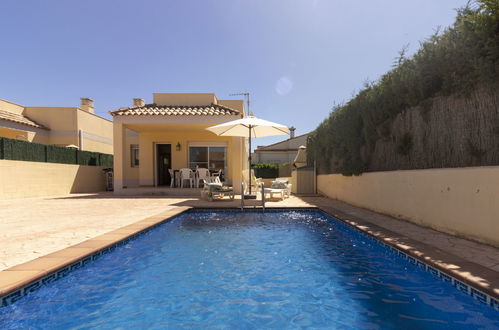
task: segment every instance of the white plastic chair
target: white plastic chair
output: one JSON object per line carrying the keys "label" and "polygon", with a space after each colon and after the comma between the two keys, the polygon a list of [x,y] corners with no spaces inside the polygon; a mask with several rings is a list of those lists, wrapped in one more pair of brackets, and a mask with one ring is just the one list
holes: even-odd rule
{"label": "white plastic chair", "polygon": [[168,169],[171,179],[171,182],[170,187],[173,188],[175,184],[175,178],[173,169]]}
{"label": "white plastic chair", "polygon": [[251,176],[250,181],[252,189],[253,189],[256,191],[260,188],[263,183],[263,182],[262,178],[257,178],[255,175],[254,169],[251,169]]}
{"label": "white plastic chair", "polygon": [[206,168],[198,168],[197,171],[196,183],[196,187],[199,188],[199,182],[204,180],[210,177],[210,173],[208,169]]}
{"label": "white plastic chair", "polygon": [[275,194],[279,195],[280,199],[284,200],[284,198],[289,198],[291,193],[292,188],[292,184],[288,184],[287,181],[280,181],[280,182],[277,180],[272,182],[272,184],[270,188],[264,188],[264,192],[265,194],[269,194],[271,199],[273,198]]}
{"label": "white plastic chair", "polygon": [[189,180],[190,186],[192,188],[194,186],[193,173],[191,169],[187,168],[184,168],[180,169],[180,185],[182,189],[185,180]]}

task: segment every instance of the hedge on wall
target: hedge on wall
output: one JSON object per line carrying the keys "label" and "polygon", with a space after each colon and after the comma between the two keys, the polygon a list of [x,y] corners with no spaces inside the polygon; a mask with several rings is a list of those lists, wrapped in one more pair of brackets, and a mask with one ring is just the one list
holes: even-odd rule
{"label": "hedge on wall", "polygon": [[78,164],[83,165],[97,166],[99,161],[98,153],[94,152],[86,151],[81,151],[78,155]]}
{"label": "hedge on wall", "polygon": [[77,157],[78,149],[72,149],[56,146],[47,145],[46,147],[47,153],[47,157],[46,162],[55,163],[73,164],[77,164]]}
{"label": "hedge on wall", "polygon": [[99,163],[101,167],[102,166],[109,167],[113,167],[113,155],[100,153],[99,155],[100,159]]}
{"label": "hedge on wall", "polygon": [[[434,110],[433,103],[443,97],[470,97],[477,88],[486,88],[492,96],[499,88],[499,2],[495,0],[473,0],[465,7],[460,9],[453,25],[442,32],[438,31],[422,43],[414,55],[406,57],[406,46],[400,52],[394,63],[394,68],[385,74],[376,82],[367,82],[362,90],[346,104],[335,106],[329,116],[308,136],[307,153],[309,163],[316,162],[319,173],[340,173],[346,175],[359,174],[363,172],[402,169],[413,169],[410,158],[423,157],[429,159],[422,168],[435,168],[444,163],[449,167],[497,165],[483,156],[486,152],[495,153],[494,149],[481,149],[478,144],[483,138],[468,143],[471,156],[466,164],[460,161],[448,164],[447,149],[461,149],[461,142],[449,146],[444,144],[440,149],[428,152],[428,148],[417,154],[412,150],[417,143],[436,144],[424,134],[420,136],[410,135],[411,131],[416,131],[415,121],[409,121],[403,132],[396,132],[397,122],[406,110],[417,108],[423,121],[423,127],[428,126]],[[384,162],[384,167],[376,166],[373,160],[384,158],[386,150],[380,148],[381,143],[394,140],[394,147],[397,157],[392,157],[393,162]],[[474,135],[481,136],[482,132],[454,131],[457,137],[468,134],[472,140]],[[488,140],[498,139],[495,131],[483,133]],[[490,113],[498,113],[491,96]],[[439,122],[437,117],[434,125],[446,126],[446,122]],[[480,116],[479,123],[490,119]],[[448,103],[447,107],[453,111],[453,103]],[[470,122],[470,127],[477,127],[476,122]],[[476,104],[482,103],[480,98]]]}
{"label": "hedge on wall", "polygon": [[279,177],[279,165],[277,164],[252,164],[252,167],[254,171],[255,176],[259,178],[275,178]]}
{"label": "hedge on wall", "polygon": [[33,144],[22,141],[11,139],[3,139],[2,147],[3,147],[2,157],[5,159],[15,160],[22,159],[29,161],[45,162],[45,150],[42,145],[38,144]]}
{"label": "hedge on wall", "polygon": [[76,164],[83,165],[113,167],[113,155],[79,150],[70,148],[28,142],[5,138],[0,138],[0,159],[27,161],[44,162],[70,164]]}

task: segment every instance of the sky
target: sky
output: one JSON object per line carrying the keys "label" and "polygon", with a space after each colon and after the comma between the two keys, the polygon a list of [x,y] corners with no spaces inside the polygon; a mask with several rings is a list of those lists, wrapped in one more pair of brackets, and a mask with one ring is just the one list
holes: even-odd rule
{"label": "sky", "polygon": [[[407,44],[410,55],[417,50],[420,42],[431,35],[438,27],[445,28],[453,23],[457,9],[465,5],[467,0],[255,0],[187,0],[179,1],[157,0],[1,0],[0,5],[0,99],[28,106],[79,106],[81,96],[94,99],[96,114],[111,119],[107,111],[132,105],[132,98],[144,98],[148,104],[152,102],[152,93],[215,93],[219,99],[236,99],[233,93],[250,92],[251,109],[258,117],[297,128],[296,136],[313,130],[328,116],[333,106],[347,101],[360,90],[367,80],[374,81],[390,69],[399,51]],[[283,140],[282,136],[256,139],[252,145],[264,145]]]}

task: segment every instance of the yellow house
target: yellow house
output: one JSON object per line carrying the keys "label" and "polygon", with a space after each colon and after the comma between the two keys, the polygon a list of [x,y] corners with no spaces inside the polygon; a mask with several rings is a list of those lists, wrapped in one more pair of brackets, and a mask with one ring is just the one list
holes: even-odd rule
{"label": "yellow house", "polygon": [[82,150],[111,154],[113,150],[113,141],[112,122],[94,114],[94,107],[93,100],[86,98],[81,98],[81,107],[38,107],[24,106],[0,99],[0,137],[3,137],[37,143],[61,146],[75,145]]}
{"label": "yellow house", "polygon": [[133,105],[110,112],[113,117],[114,139],[114,188],[116,194],[128,193],[136,188],[170,186],[171,180],[170,170],[206,168],[212,171],[222,170],[224,183],[232,186],[239,193],[243,171],[247,168],[247,138],[219,136],[206,130],[207,127],[245,117],[243,100],[218,100],[214,93],[194,94],[153,93],[153,104],[145,104],[144,99],[133,99]]}

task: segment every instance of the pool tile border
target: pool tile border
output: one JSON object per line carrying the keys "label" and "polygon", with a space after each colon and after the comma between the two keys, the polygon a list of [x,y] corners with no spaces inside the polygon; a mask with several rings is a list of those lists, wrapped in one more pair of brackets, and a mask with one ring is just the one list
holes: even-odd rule
{"label": "pool tile border", "polygon": [[90,239],[69,247],[13,267],[0,272],[0,308],[12,304],[28,294],[38,289],[43,286],[67,275],[72,271],[80,268],[90,262],[95,260],[132,240],[178,215],[192,209],[192,207],[184,206],[172,208],[159,214],[155,215]]}
{"label": "pool tile border", "polygon": [[[437,249],[428,245],[393,232],[387,229],[360,219],[350,220],[353,216],[324,207],[318,206],[317,209],[330,216],[352,227],[370,239],[377,242],[386,247],[393,253],[397,254],[443,281],[449,283],[458,290],[469,295],[479,302],[493,308],[499,312],[499,273],[493,271],[483,266],[469,262],[459,257]],[[470,276],[466,276],[462,273],[470,274],[469,271],[459,271],[460,265],[467,265],[477,270],[481,274],[487,274],[490,281],[491,287],[485,287],[478,281]],[[440,261],[436,261],[430,256],[436,254],[440,257]]]}
{"label": "pool tile border", "polygon": [[[0,272],[0,308],[11,304],[44,285],[63,277],[73,271],[127,243],[131,240],[168,221],[174,217],[191,209],[206,210],[220,209],[229,210],[240,210],[233,207],[206,207],[198,208],[187,206],[173,208],[161,213],[136,222],[69,247],[16,266]],[[460,264],[473,264],[461,258],[396,233],[361,219],[351,220],[352,216],[326,207],[318,206],[312,207],[266,207],[267,211],[288,210],[305,210],[320,211],[356,229],[366,237],[387,247],[390,251],[403,257],[412,263],[445,282],[451,283],[456,289],[466,293],[478,301],[499,311],[499,274],[477,264],[471,265],[476,269],[489,275],[488,278],[494,278],[493,288],[485,288],[476,280],[465,276],[455,269]],[[431,256],[436,254],[441,258],[440,262],[435,262]],[[260,208],[249,208],[248,210],[260,211]],[[43,265],[48,258],[52,258],[47,265]]]}

